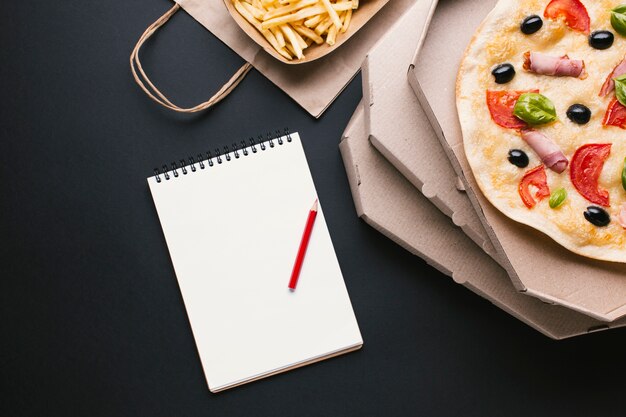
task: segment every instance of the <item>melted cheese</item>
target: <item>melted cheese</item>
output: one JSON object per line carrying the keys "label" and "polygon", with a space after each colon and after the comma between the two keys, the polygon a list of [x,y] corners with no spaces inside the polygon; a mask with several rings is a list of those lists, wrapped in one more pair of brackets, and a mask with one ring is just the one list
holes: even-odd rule
{"label": "melted cheese", "polygon": [[[626,191],[622,188],[620,176],[626,154],[626,131],[616,127],[602,127],[602,120],[613,93],[601,99],[598,94],[607,76],[626,54],[626,38],[616,33],[610,25],[610,10],[624,1],[583,0],[591,19],[591,30],[611,30],[616,36],[612,47],[603,51],[590,48],[587,35],[569,29],[563,22],[544,19],[543,29],[532,35],[524,35],[519,28],[520,23],[527,15],[536,14],[541,16],[549,0],[501,0],[479,29],[468,49],[460,70],[457,89],[457,101],[464,138],[465,151],[477,181],[488,199],[507,216],[541,230],[569,249],[593,258],[626,262],[626,232],[617,221],[619,205],[626,201]],[[551,192],[562,186],[569,192],[566,202],[557,210],[550,209],[547,197],[531,210],[525,207],[518,193],[518,185],[525,172],[542,162],[515,130],[501,128],[492,121],[485,100],[485,90],[524,90],[537,88],[555,104],[559,121],[538,128],[558,144],[570,161],[575,150],[586,143],[612,143],[611,154],[604,166],[598,186],[609,191],[611,207],[606,209],[612,216],[612,224],[603,228],[595,227],[585,220],[583,213],[591,203],[584,199],[573,186],[569,177],[569,167],[562,175],[545,168]],[[527,51],[535,51],[557,56],[567,55],[571,58],[584,60],[588,77],[584,80],[568,77],[555,77],[533,74],[523,70],[523,54]],[[572,123],[565,114],[569,106],[577,103],[585,104],[592,112],[591,122],[582,126]],[[495,83],[490,71],[494,66],[506,62],[513,64],[517,74],[510,83],[501,86]],[[528,169],[520,169],[508,163],[506,156],[511,148],[523,149],[531,158]]]}

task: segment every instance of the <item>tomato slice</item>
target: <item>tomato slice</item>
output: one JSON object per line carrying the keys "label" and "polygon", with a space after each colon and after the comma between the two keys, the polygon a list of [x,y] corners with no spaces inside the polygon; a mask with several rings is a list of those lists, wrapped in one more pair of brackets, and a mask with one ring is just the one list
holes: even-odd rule
{"label": "tomato slice", "polygon": [[616,126],[626,130],[626,107],[619,102],[617,98],[613,98],[613,100],[609,104],[602,123],[605,126]]}
{"label": "tomato slice", "polygon": [[[538,201],[550,196],[550,192],[544,166],[540,165],[525,173],[525,174],[520,182],[518,189],[520,196],[524,204],[530,209],[534,207]],[[530,188],[531,185],[538,189],[533,198]]]}
{"label": "tomato slice", "polygon": [[519,119],[514,115],[513,110],[516,103],[520,96],[525,93],[530,92],[538,93],[540,90],[527,90],[523,91],[511,90],[499,90],[497,91],[487,90],[486,97],[487,105],[493,121],[501,127],[519,130],[528,126],[527,123]]}
{"label": "tomato slice", "polygon": [[585,7],[580,0],[552,0],[546,7],[544,13],[544,17],[554,20],[561,18],[564,18],[566,25],[572,29],[589,35],[590,29],[590,17]]}
{"label": "tomato slice", "polygon": [[591,202],[605,207],[609,207],[609,193],[605,190],[598,189],[598,180],[605,162],[609,155],[611,148],[611,144],[586,144],[577,149],[572,158],[570,170],[570,177],[573,185],[584,198]]}

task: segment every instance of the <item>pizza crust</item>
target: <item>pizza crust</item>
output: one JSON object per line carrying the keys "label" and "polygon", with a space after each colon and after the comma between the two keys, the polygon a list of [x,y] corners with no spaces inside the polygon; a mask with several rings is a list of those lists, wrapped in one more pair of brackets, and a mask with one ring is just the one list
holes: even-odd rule
{"label": "pizza crust", "polygon": [[[543,12],[549,0],[501,0],[477,30],[464,55],[459,72],[456,85],[457,107],[462,130],[465,153],[481,191],[494,206],[511,219],[541,231],[572,252],[595,259],[617,262],[626,262],[626,231],[617,220],[620,205],[626,201],[626,192],[622,187],[620,175],[626,153],[626,131],[616,127],[602,127],[602,119],[613,94],[600,98],[598,94],[606,77],[623,58],[626,51],[626,39],[615,32],[615,41],[612,47],[602,51],[591,48],[586,35],[569,29],[564,23],[543,18]],[[525,172],[542,163],[537,155],[522,139],[518,132],[500,127],[492,121],[485,100],[486,90],[526,90],[536,88],[555,103],[559,120],[547,126],[536,128],[556,142],[570,161],[577,148],[587,143],[612,143],[611,153],[604,166],[598,185],[610,193],[611,207],[605,208],[613,219],[606,228],[597,227],[586,221],[582,213],[591,203],[581,196],[571,183],[568,169],[560,175],[546,168],[550,191],[563,187],[569,192],[566,202],[557,209],[550,209],[547,197],[530,210],[523,203],[518,192],[518,185]],[[588,77],[584,80],[568,77],[554,77],[532,74],[522,70],[523,53],[530,50],[560,56],[568,54],[572,59],[584,59]],[[610,24],[610,10],[621,3],[617,1],[601,0],[597,1],[583,0],[591,18],[591,31],[603,29],[614,31]],[[589,123],[582,126],[572,123],[566,116],[567,107],[576,103],[584,104],[592,110],[592,117]],[[516,70],[516,77],[509,84],[499,85],[494,82],[491,70],[495,65],[507,62],[513,64]],[[531,14],[541,15],[545,23],[540,31],[532,35],[525,35],[518,29],[522,19]],[[508,150],[523,149],[530,158],[530,165],[523,170],[507,162]]]}

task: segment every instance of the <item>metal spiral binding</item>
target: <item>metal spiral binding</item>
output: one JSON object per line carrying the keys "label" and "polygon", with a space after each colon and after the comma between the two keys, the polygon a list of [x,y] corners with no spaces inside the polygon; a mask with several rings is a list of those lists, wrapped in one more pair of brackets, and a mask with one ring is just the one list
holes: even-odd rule
{"label": "metal spiral binding", "polygon": [[284,131],[276,130],[274,134],[268,133],[265,136],[259,135],[256,140],[251,137],[246,141],[242,140],[238,143],[234,143],[230,146],[223,146],[223,149],[216,148],[214,152],[206,151],[204,155],[199,152],[196,157],[190,156],[186,159],[180,159],[179,162],[171,162],[170,167],[166,164],[162,165],[161,169],[155,167],[153,171],[157,184],[163,181],[162,177],[167,181],[173,178],[178,178],[181,174],[184,176],[204,169],[219,164],[250,155],[249,149],[254,154],[260,151],[264,151],[284,144],[284,137],[288,143],[292,142],[291,132],[285,127]]}

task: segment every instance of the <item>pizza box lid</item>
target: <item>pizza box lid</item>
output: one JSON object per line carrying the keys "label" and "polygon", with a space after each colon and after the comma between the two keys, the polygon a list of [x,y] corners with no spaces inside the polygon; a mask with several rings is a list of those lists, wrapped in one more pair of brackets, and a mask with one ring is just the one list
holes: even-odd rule
{"label": "pizza box lid", "polygon": [[403,175],[442,211],[476,243],[491,256],[495,257],[496,252],[486,232],[463,190],[459,190],[459,180],[440,145],[432,128],[428,122],[418,101],[407,82],[406,75],[416,49],[420,44],[437,4],[437,0],[419,1],[399,19],[368,53],[362,67],[363,93],[365,116],[365,126],[371,142]]}
{"label": "pizza box lid", "polygon": [[464,154],[461,131],[456,111],[455,96],[455,86],[457,71],[466,47],[480,23],[495,5],[496,0],[468,1],[440,0],[421,49],[416,53],[409,74],[409,81],[457,173],[463,180],[467,193],[482,221],[513,283],[518,290],[547,302],[559,304],[604,321],[612,321],[626,315],[626,265],[592,260],[575,254],[567,250],[542,233],[509,219],[492,206],[480,192]]}
{"label": "pizza box lid", "polygon": [[[403,176],[369,143],[365,126],[363,105],[359,105],[344,133],[340,147],[358,216],[371,226],[410,252],[421,257],[429,264],[513,316],[551,338],[562,339],[595,331],[625,326],[626,318],[609,324],[564,307],[547,304],[536,298],[526,296],[516,291],[507,274],[498,264],[476,245]],[[467,311],[468,323],[472,320],[472,311]]]}

